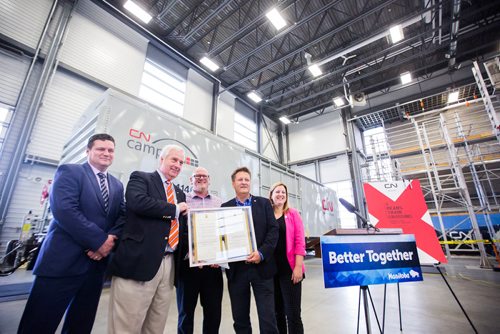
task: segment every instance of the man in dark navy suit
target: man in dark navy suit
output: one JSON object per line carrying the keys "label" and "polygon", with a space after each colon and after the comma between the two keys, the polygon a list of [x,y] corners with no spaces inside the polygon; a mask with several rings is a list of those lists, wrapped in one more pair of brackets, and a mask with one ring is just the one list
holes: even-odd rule
{"label": "man in dark navy suit", "polygon": [[101,292],[108,256],[112,250],[124,224],[125,210],[123,184],[106,171],[113,161],[115,145],[113,137],[107,134],[94,134],[88,141],[87,150],[88,162],[81,164],[69,164],[58,166],[50,196],[50,206],[54,217],[50,225],[48,233],[42,245],[34,270],[36,277],[19,326],[18,333],[54,333],[67,309],[62,333],[91,333]]}
{"label": "man in dark navy suit", "polygon": [[248,334],[252,332],[250,317],[250,286],[253,290],[258,314],[260,334],[278,333],[274,307],[274,287],[273,278],[277,270],[273,254],[277,243],[279,230],[270,201],[266,198],[250,195],[251,179],[251,174],[248,168],[240,167],[233,172],[231,176],[236,195],[234,199],[222,204],[222,207],[241,206],[251,206],[252,215],[257,246],[257,250],[250,254],[245,261],[230,263],[230,268],[227,272],[228,286],[234,323],[233,327],[237,334]]}

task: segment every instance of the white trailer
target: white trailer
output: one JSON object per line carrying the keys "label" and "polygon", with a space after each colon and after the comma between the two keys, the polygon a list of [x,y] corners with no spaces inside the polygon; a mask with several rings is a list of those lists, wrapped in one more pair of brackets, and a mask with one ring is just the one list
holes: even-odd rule
{"label": "white trailer", "polygon": [[211,192],[226,200],[234,197],[230,176],[237,167],[246,166],[252,171],[252,194],[267,197],[270,186],[277,181],[283,181],[288,187],[290,204],[301,212],[305,227],[306,237],[317,237],[335,228],[340,227],[337,196],[334,191],[283,166],[271,161],[228,140],[215,135],[209,131],[135,98],[109,89],[86,110],[75,126],[73,133],[65,145],[60,163],[80,163],[86,160],[85,149],[87,140],[93,133],[108,133],[115,138],[115,159],[109,171],[126,185],[131,172],[135,170],[152,171],[156,169],[159,155],[163,147],[168,144],[177,144],[185,149],[186,159],[182,172],[175,181],[186,192],[190,190],[189,177],[198,165],[207,168],[211,175]]}

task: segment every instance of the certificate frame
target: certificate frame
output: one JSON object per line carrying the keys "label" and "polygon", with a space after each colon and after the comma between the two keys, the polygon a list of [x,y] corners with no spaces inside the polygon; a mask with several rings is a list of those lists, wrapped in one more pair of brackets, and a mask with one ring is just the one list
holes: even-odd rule
{"label": "certificate frame", "polygon": [[246,259],[248,255],[257,250],[254,227],[251,210],[250,206],[243,206],[241,207],[205,208],[190,209],[188,213],[188,225],[189,257],[190,267],[218,264],[225,264],[231,262],[241,261]]}

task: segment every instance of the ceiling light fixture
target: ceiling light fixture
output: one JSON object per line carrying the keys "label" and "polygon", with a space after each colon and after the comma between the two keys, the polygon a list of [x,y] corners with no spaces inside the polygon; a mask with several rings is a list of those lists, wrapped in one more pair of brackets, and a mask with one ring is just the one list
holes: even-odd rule
{"label": "ceiling light fixture", "polygon": [[289,123],[293,123],[285,116],[283,116],[279,118],[280,121],[286,125],[291,124]]}
{"label": "ceiling light fixture", "polygon": [[317,64],[315,64],[308,67],[308,68],[311,73],[314,77],[321,76],[319,75],[323,74],[323,73],[320,68]]}
{"label": "ceiling light fixture", "polygon": [[404,34],[401,25],[397,25],[395,26],[390,28],[389,31],[392,43],[396,43],[404,39]]}
{"label": "ceiling light fixture", "polygon": [[410,72],[406,72],[401,74],[400,75],[402,85],[404,85],[410,83],[412,81],[412,77]]}
{"label": "ceiling light fixture", "polygon": [[247,95],[251,100],[257,103],[261,102],[262,101],[262,97],[257,94],[256,92],[252,91],[253,92],[249,92]]}
{"label": "ceiling light fixture", "polygon": [[124,5],[125,10],[126,9],[145,23],[148,24],[152,18],[152,16],[146,11],[140,7],[135,3],[131,0],[128,0]]}
{"label": "ceiling light fixture", "polygon": [[219,68],[219,66],[211,60],[210,59],[206,57],[202,57],[200,60],[200,64],[201,63],[205,66],[210,70],[213,72],[217,71]]}
{"label": "ceiling light fixture", "polygon": [[340,107],[344,106],[346,103],[345,99],[342,97],[337,97],[333,99],[333,101],[335,105],[337,108]]}
{"label": "ceiling light fixture", "polygon": [[277,30],[279,30],[287,25],[286,21],[284,19],[277,10],[276,8],[271,9],[266,15],[267,17]]}
{"label": "ceiling light fixture", "polygon": [[452,91],[454,92],[450,92],[448,96],[448,103],[450,103],[457,102],[459,98],[459,91]]}

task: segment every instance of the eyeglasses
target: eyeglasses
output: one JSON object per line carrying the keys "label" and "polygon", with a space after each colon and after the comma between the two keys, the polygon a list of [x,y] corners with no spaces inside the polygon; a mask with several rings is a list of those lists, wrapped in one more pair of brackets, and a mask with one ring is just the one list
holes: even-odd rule
{"label": "eyeglasses", "polygon": [[194,178],[199,179],[208,179],[209,177],[209,175],[200,175],[196,174],[198,175],[193,175]]}

